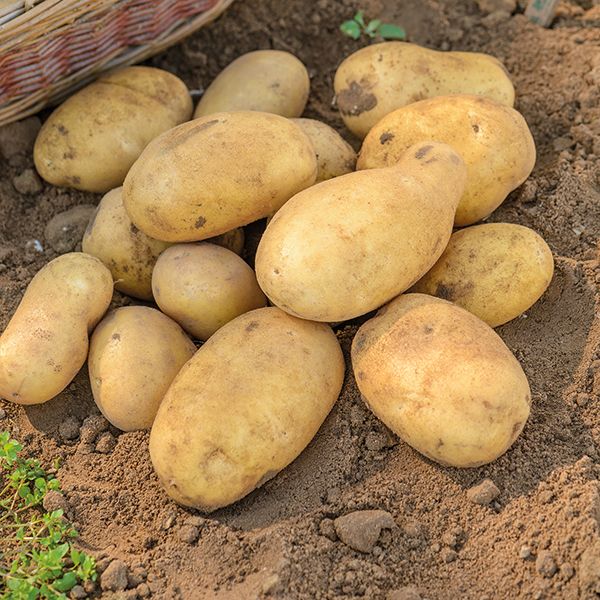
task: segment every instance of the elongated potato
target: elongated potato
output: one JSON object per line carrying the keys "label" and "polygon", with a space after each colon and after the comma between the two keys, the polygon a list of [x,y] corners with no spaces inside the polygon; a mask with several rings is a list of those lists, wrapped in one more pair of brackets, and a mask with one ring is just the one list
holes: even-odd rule
{"label": "elongated potato", "polygon": [[314,183],[317,170],[315,153],[308,137],[290,120],[274,114],[248,111],[212,114],[177,127],[159,137],[149,145],[128,173],[124,186],[124,205],[133,223],[150,237],[173,242],[204,240],[273,214],[294,194]]}
{"label": "elongated potato", "polygon": [[428,142],[413,146],[395,167],[352,173],[319,184],[295,196],[272,218],[259,244],[255,263],[258,282],[271,301],[290,314],[315,321],[338,322],[358,316],[377,308],[412,285],[435,264],[450,238],[455,210],[465,184],[466,169],[459,155],[446,145]]}
{"label": "elongated potato", "polygon": [[34,161],[39,174],[49,183],[94,192],[106,192],[121,185],[129,169],[145,147],[153,138],[190,118],[192,113],[192,102],[185,84],[171,73],[151,67],[134,66],[125,68],[105,75],[70,97],[52,113],[39,132],[34,149]]}
{"label": "elongated potato", "polygon": [[19,404],[37,404],[45,402],[57,395],[71,382],[86,360],[88,349],[88,335],[107,310],[113,294],[113,282],[109,270],[96,258],[83,253],[67,253],[46,264],[32,279],[14,315],[0,338],[0,397]]}
{"label": "elongated potato", "polygon": [[457,94],[472,94],[486,97],[507,106],[514,106],[514,88],[503,64],[491,55],[468,52],[440,52],[404,42],[386,42],[368,46],[357,51],[343,61],[335,74],[334,85],[338,107],[346,126],[358,137],[363,138],[376,123],[389,113],[401,107],[427,98]]}
{"label": "elongated potato", "polygon": [[150,436],[150,453],[153,465],[167,493],[179,503],[208,512],[235,502],[273,477],[297,457],[314,436],[337,399],[344,377],[344,360],[338,341],[329,326],[293,318],[276,308],[263,308],[244,314],[227,324],[211,337],[182,369],[169,389],[158,411]]}
{"label": "elongated potato", "polygon": [[195,118],[219,112],[252,110],[277,114],[286,117],[299,117],[304,110],[308,98],[310,82],[307,70],[300,60],[288,52],[276,50],[259,50],[244,54],[233,61],[216,77],[203,94],[194,113]]}
{"label": "elongated potato", "polygon": [[389,114],[373,127],[364,141],[357,164],[358,169],[379,168],[395,164],[411,144],[433,139],[451,145],[463,158],[467,166],[467,184],[456,213],[455,224],[461,226],[472,224],[486,217],[501,204],[509,193],[525,181],[534,167],[536,155],[534,140],[523,117],[514,109],[477,96],[452,96],[435,98],[415,103]]}
{"label": "elongated potato", "polygon": [[451,301],[468,310],[493,327],[501,325],[517,317],[533,305],[543,294],[552,280],[554,266],[552,253],[545,241],[534,231],[524,226],[506,223],[491,223],[466,228],[458,231],[452,235],[445,251],[431,270],[413,286],[412,291],[433,295]]}
{"label": "elongated potato", "polygon": [[458,306],[443,300],[422,294],[404,294],[393,300],[360,328],[354,339],[352,347],[352,363],[357,384],[365,401],[374,414],[407,443],[426,456],[439,463],[459,467],[475,467],[495,460],[511,446],[522,430],[530,412],[531,395],[527,379],[519,363],[497,334],[481,320]]}
{"label": "elongated potato", "polygon": [[160,404],[169,386],[181,368],[195,354],[196,348],[178,324],[156,309],[142,306],[130,306],[118,309],[108,314],[97,326],[91,338],[88,362],[89,376],[94,399],[101,412],[114,426],[124,431],[150,428]]}

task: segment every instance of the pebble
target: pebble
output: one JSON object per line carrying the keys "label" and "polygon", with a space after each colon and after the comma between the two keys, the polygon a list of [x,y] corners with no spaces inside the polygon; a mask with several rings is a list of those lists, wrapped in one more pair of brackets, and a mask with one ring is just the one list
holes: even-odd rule
{"label": "pebble", "polygon": [[79,437],[79,422],[74,416],[68,416],[59,426],[59,434],[63,440],[68,441],[73,440]]}
{"label": "pebble", "polygon": [[500,491],[491,479],[486,479],[471,488],[467,491],[467,498],[473,503],[481,505],[488,505],[500,495]]}
{"label": "pebble", "polygon": [[541,575],[545,577],[551,577],[558,571],[557,566],[550,552],[546,550],[541,550],[538,554],[535,565],[537,572]]}
{"label": "pebble", "polygon": [[103,591],[114,591],[112,592],[123,591],[126,589],[128,581],[127,574],[127,567],[124,562],[118,559],[116,559],[111,561],[107,568],[102,574],[100,578],[100,585]]}
{"label": "pebble", "polygon": [[0,420],[5,419],[7,415],[6,411],[4,409],[0,408]]}
{"label": "pebble", "polygon": [[198,540],[200,533],[197,527],[190,525],[184,525],[178,529],[177,536],[180,540],[188,544],[194,544]]}
{"label": "pebble", "polygon": [[87,593],[84,588],[80,585],[76,585],[71,589],[70,594],[71,598],[78,600],[78,599],[82,599],[87,597]]}
{"label": "pebble", "polygon": [[519,557],[524,560],[525,560],[531,557],[532,552],[530,547],[526,545],[522,545],[519,551]]}
{"label": "pebble", "polygon": [[449,548],[444,548],[441,553],[441,556],[443,560],[447,563],[448,563],[452,562],[456,560],[458,555],[455,551]]}
{"label": "pebble", "polygon": [[167,530],[169,529],[175,524],[176,516],[175,514],[171,514],[167,516],[163,522],[162,527],[162,529]]}
{"label": "pebble", "polygon": [[409,585],[410,586],[404,586],[395,590],[389,592],[386,597],[386,600],[421,600],[421,596],[417,588]]}
{"label": "pebble", "polygon": [[145,598],[150,596],[151,592],[149,586],[145,583],[140,583],[136,588],[137,593],[141,598]]}
{"label": "pebble", "polygon": [[517,0],[476,0],[477,4],[479,8],[483,13],[490,14],[499,11],[503,11],[509,13],[511,13],[516,10],[517,4]]}
{"label": "pebble", "polygon": [[43,188],[40,178],[33,169],[25,169],[21,174],[13,178],[13,186],[19,193],[29,195],[39,193]]}
{"label": "pebble", "polygon": [[48,222],[44,231],[44,237],[49,246],[56,252],[61,254],[73,251],[81,241],[86,228],[92,216],[96,210],[95,206],[86,204],[75,207],[56,215]]}
{"label": "pebble", "polygon": [[0,128],[0,153],[7,159],[19,154],[29,154],[32,152],[35,140],[41,126],[40,118],[36,117],[30,117],[21,121],[8,124]]}
{"label": "pebble", "polygon": [[116,441],[114,437],[110,432],[107,431],[100,434],[95,446],[95,450],[100,453],[107,454],[113,451],[116,445]]}
{"label": "pebble", "polygon": [[536,182],[532,180],[528,180],[520,187],[519,202],[526,204],[530,203],[535,202],[538,191],[538,186]]}
{"label": "pebble", "polygon": [[63,510],[63,514],[66,514],[69,508],[68,502],[64,496],[59,492],[55,490],[48,490],[45,495],[42,502],[43,508],[48,512],[52,512],[59,509]]}
{"label": "pebble", "polygon": [[92,444],[100,433],[107,430],[109,426],[108,421],[101,415],[93,415],[85,419],[80,429],[80,439],[83,444]]}
{"label": "pebble", "polygon": [[364,553],[368,553],[372,550],[379,538],[382,529],[390,529],[394,527],[395,523],[392,516],[389,512],[381,510],[365,510],[361,511],[356,511],[335,519],[333,523],[336,532],[341,541],[353,549]]}
{"label": "pebble", "polygon": [[447,546],[451,548],[456,548],[459,542],[459,539],[457,534],[452,532],[446,532],[442,537],[442,542]]}
{"label": "pebble", "polygon": [[320,521],[319,526],[319,534],[333,541],[337,540],[337,535],[335,529],[333,519],[325,518]]}

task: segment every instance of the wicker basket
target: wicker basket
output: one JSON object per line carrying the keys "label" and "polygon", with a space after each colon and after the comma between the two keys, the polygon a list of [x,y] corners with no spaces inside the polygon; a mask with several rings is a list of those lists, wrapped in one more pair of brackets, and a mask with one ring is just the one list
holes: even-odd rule
{"label": "wicker basket", "polygon": [[36,0],[0,0],[0,125],[31,115],[47,105],[54,103],[87,83],[103,71],[141,61],[175,43],[218,16],[234,0]]}

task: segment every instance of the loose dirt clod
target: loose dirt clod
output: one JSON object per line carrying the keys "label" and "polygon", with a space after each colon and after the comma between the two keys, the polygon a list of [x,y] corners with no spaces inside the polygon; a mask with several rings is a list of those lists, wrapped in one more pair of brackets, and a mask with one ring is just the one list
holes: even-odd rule
{"label": "loose dirt clod", "polygon": [[192,525],[184,525],[177,531],[177,537],[182,541],[188,544],[194,544],[198,540],[200,532],[199,532],[198,528]]}
{"label": "loose dirt clod", "polygon": [[96,209],[94,205],[85,204],[87,205],[81,205],[60,213],[56,215],[49,221],[44,230],[44,237],[48,245],[56,252],[60,254],[66,253],[74,250],[81,242],[83,235],[90,220]]}
{"label": "loose dirt clod", "polygon": [[22,194],[31,195],[39,193],[43,188],[40,178],[33,169],[27,169],[13,178],[13,185],[18,192]]}
{"label": "loose dirt clod", "polygon": [[110,432],[106,431],[99,435],[96,443],[95,450],[100,453],[107,454],[113,451],[116,445],[116,441],[113,435]]}
{"label": "loose dirt clod", "polygon": [[538,554],[535,564],[537,572],[541,575],[545,577],[552,577],[557,571],[557,566],[554,559],[552,555],[549,551],[545,550],[541,550]]}
{"label": "loose dirt clod", "polygon": [[102,574],[100,578],[100,585],[103,591],[110,591],[114,592],[123,591],[126,589],[128,581],[127,574],[127,567],[123,561],[116,559],[111,562]]}
{"label": "loose dirt clod", "polygon": [[35,140],[41,126],[40,119],[36,116],[25,119],[21,121],[5,125],[0,128],[0,154],[7,159],[20,154],[29,154],[32,152]]}
{"label": "loose dirt clod", "polygon": [[422,600],[422,597],[417,588],[413,586],[406,586],[390,592],[386,595],[386,600]]}
{"label": "loose dirt clod", "polygon": [[50,512],[61,509],[65,515],[67,514],[69,509],[69,505],[67,500],[62,493],[55,490],[50,490],[46,492],[43,501],[43,506],[46,511]]}
{"label": "loose dirt clod", "polygon": [[486,479],[474,486],[467,491],[467,498],[473,503],[481,505],[488,505],[500,495],[500,491],[491,479]]}
{"label": "loose dirt clod", "polygon": [[365,553],[370,553],[378,540],[382,529],[389,529],[395,527],[395,523],[391,514],[385,511],[379,510],[365,510],[363,511],[356,511],[335,519],[333,523],[336,532],[341,541],[355,550]]}
{"label": "loose dirt clod", "polygon": [[59,426],[59,435],[66,441],[70,441],[78,438],[80,433],[79,429],[80,425],[78,419],[72,416],[68,416]]}

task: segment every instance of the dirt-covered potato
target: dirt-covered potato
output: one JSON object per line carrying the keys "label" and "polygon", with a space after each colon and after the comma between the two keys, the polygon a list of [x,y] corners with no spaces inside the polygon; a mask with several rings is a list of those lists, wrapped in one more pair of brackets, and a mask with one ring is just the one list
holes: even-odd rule
{"label": "dirt-covered potato", "polygon": [[148,237],[131,222],[123,206],[122,188],[116,188],[105,195],[100,202],[86,229],[82,242],[83,251],[100,259],[111,272],[117,290],[128,295],[145,300],[153,300],[151,283],[152,271],[158,257],[171,244]]}
{"label": "dirt-covered potato", "polygon": [[273,303],[290,314],[315,321],[339,322],[364,314],[379,307],[412,285],[435,264],[450,238],[455,211],[465,183],[466,169],[460,156],[449,146],[432,142],[412,146],[395,167],[351,173],[321,183],[296,195],[277,212],[267,227],[258,247],[255,264],[259,284]]}
{"label": "dirt-covered potato", "polygon": [[491,223],[466,228],[455,232],[451,237],[446,249],[438,261],[426,275],[414,285],[411,291],[433,295],[451,301],[468,310],[493,327],[501,325],[517,317],[533,305],[543,294],[552,280],[554,266],[552,253],[545,241],[533,230],[521,225],[505,223]]}
{"label": "dirt-covered potato", "polygon": [[204,344],[176,377],[159,408],[150,436],[150,453],[153,465],[168,494],[179,503],[209,512],[237,501],[273,477],[297,457],[313,438],[337,399],[344,377],[344,359],[335,335],[329,326],[294,318],[276,308],[269,307],[249,312],[228,323]]}
{"label": "dirt-covered potato", "polygon": [[93,192],[106,192],[121,185],[129,169],[145,147],[154,137],[191,118],[193,108],[191,98],[184,83],[173,74],[156,68],[132,66],[104,75],[69,98],[52,113],[39,132],[34,146],[34,161],[39,174],[50,183]]}
{"label": "dirt-covered potato", "polygon": [[142,306],[128,306],[109,313],[98,325],[91,336],[88,363],[89,377],[94,399],[101,412],[116,428],[126,431],[150,428],[160,404],[169,386],[183,365],[192,357],[196,350],[195,346],[178,324],[156,309]]}
{"label": "dirt-covered potato", "polygon": [[244,249],[245,237],[244,229],[241,226],[225,233],[206,240],[206,241],[226,248],[239,256],[241,255]]}
{"label": "dirt-covered potato", "polygon": [[324,181],[354,171],[356,163],[356,151],[330,126],[317,120],[305,118],[298,118],[293,120],[308,136],[315,150],[318,169],[316,182]]}
{"label": "dirt-covered potato", "polygon": [[46,264],[32,279],[14,315],[0,338],[0,397],[19,404],[37,404],[45,402],[56,396],[71,382],[86,360],[89,342],[88,335],[107,310],[113,294],[113,281],[109,270],[95,257],[82,253],[67,253]]}
{"label": "dirt-covered potato", "polygon": [[179,244],[171,247],[160,256],[154,268],[152,279],[152,287],[155,300],[162,311],[176,321],[197,339],[206,340],[217,330],[236,317],[251,310],[266,306],[267,300],[257,283],[254,271],[239,256],[223,247],[209,243],[199,244]]}
{"label": "dirt-covered potato", "polygon": [[512,106],[514,102],[514,88],[503,64],[491,55],[468,52],[440,52],[404,42],[385,42],[364,47],[343,60],[335,75],[334,84],[338,107],[346,125],[356,136],[363,138],[375,124],[387,114],[401,107],[427,98],[457,94],[471,94],[484,96],[507,106]]}
{"label": "dirt-covered potato", "polygon": [[502,203],[509,193],[524,182],[531,172],[535,163],[536,153],[534,141],[524,118],[514,109],[478,96],[458,96],[439,97],[415,103],[390,113],[374,126],[365,139],[357,163],[357,169],[368,169],[394,165],[409,146],[424,140],[433,139],[450,145],[461,155],[467,166],[467,184],[456,213],[455,225],[460,226],[470,225],[486,217]]}
{"label": "dirt-covered potato", "polygon": [[373,413],[408,444],[436,462],[457,467],[473,467],[491,462],[507,451],[521,432],[529,415],[531,398],[528,381],[519,363],[501,339],[489,326],[467,311],[447,301],[421,294],[404,294],[393,300],[358,330],[352,345],[352,363],[357,384],[365,401]]}
{"label": "dirt-covered potato", "polygon": [[124,205],[133,223],[151,237],[172,242],[205,240],[272,214],[297,192],[313,184],[316,178],[317,162],[312,144],[304,132],[292,121],[281,116],[262,112],[244,111],[212,114],[174,128],[150,143],[128,173],[124,185]]}
{"label": "dirt-covered potato", "polygon": [[203,94],[194,113],[195,118],[219,112],[240,111],[250,110],[277,114],[286,117],[299,117],[304,110],[309,94],[310,82],[307,70],[300,60],[288,52],[277,50],[259,50],[244,54],[233,61],[216,77]]}

